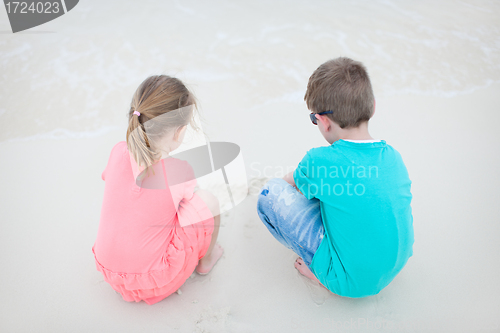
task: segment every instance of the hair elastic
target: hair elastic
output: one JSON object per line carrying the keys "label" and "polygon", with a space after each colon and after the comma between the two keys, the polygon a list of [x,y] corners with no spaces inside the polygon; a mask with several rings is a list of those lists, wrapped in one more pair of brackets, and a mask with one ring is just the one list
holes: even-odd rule
{"label": "hair elastic", "polygon": [[139,116],[141,115],[140,112],[136,111],[134,111],[133,114]]}

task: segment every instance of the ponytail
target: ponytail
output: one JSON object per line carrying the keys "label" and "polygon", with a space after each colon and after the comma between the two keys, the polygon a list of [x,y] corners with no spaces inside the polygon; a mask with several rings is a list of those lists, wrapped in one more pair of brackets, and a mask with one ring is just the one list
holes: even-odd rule
{"label": "ponytail", "polygon": [[[162,152],[162,147],[161,138],[169,131],[189,124],[193,125],[193,113],[196,106],[195,98],[180,80],[166,75],[148,77],[139,87],[136,91],[133,97],[130,109],[128,113],[129,121],[126,138],[128,150],[134,158],[138,165],[148,168],[161,158]],[[133,114],[136,110],[140,115]],[[147,131],[144,125],[148,126]]]}
{"label": "ponytail", "polygon": [[139,118],[144,115],[137,116],[132,113],[136,110],[131,109],[129,117],[129,126],[127,132],[127,146],[129,151],[132,155],[139,166],[150,167],[158,158],[157,153],[154,152],[150,144],[143,126]]}

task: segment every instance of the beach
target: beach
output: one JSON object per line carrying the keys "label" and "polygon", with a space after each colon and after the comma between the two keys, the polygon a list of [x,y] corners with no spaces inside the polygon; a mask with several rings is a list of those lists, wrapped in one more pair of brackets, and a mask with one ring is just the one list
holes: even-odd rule
{"label": "beach", "polygon": [[[10,332],[121,331],[126,332],[498,332],[500,307],[500,246],[499,169],[500,41],[499,4],[486,1],[399,2],[384,1],[339,3],[327,2],[168,2],[88,1],[83,1],[62,17],[24,32],[12,34],[5,11],[0,10],[0,101],[1,211],[0,331]],[[209,276],[192,275],[177,293],[154,305],[126,302],[110,287],[96,269],[92,251],[98,227],[104,187],[101,177],[113,145],[125,139],[132,94],[147,75],[170,74],[184,81],[197,97],[204,131],[210,141],[232,142],[240,146],[249,185],[247,198],[222,215],[219,242],[226,251]],[[309,76],[323,61],[345,55],[366,64],[376,97],[376,112],[369,125],[371,137],[384,140],[401,153],[412,181],[412,205],[415,235],[414,253],[401,273],[377,295],[355,300],[334,295],[299,274],[293,264],[297,256],[275,240],[261,222],[256,211],[257,193],[266,180],[294,169],[309,149],[328,144],[308,118],[309,111],[303,99]]]}

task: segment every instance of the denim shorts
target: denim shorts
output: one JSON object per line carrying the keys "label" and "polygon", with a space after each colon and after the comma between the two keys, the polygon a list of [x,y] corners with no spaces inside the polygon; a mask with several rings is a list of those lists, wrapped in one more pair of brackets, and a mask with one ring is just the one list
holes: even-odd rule
{"label": "denim shorts", "polygon": [[309,200],[291,185],[281,178],[271,179],[262,189],[258,197],[257,210],[260,218],[271,233],[278,241],[288,248],[291,249],[302,258],[307,266],[310,267],[313,257],[323,238],[324,232],[320,209],[320,203],[318,199],[314,198]]}

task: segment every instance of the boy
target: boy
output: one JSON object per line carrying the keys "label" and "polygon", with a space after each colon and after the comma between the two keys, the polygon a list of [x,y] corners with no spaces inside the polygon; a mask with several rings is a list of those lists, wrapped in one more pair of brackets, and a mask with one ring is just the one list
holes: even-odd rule
{"label": "boy", "polygon": [[273,236],[300,256],[294,264],[301,274],[320,283],[330,291],[341,296],[354,297],[363,297],[377,294],[392,281],[405,265],[412,253],[413,237],[413,221],[411,207],[411,182],[400,154],[383,140],[373,140],[368,131],[368,122],[375,112],[375,102],[369,77],[364,66],[359,62],[346,58],[338,58],[323,63],[310,77],[304,99],[311,113],[310,119],[330,145],[309,150],[296,169],[282,179],[272,179],[264,186],[258,199],[258,214]]}

